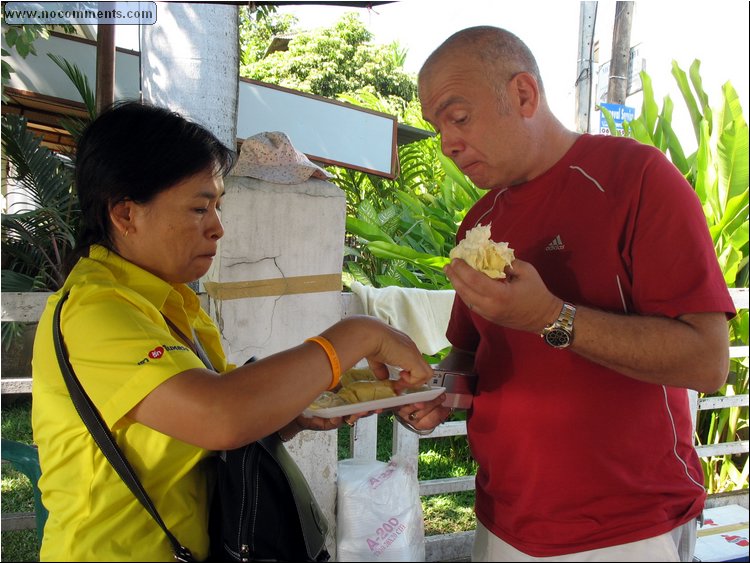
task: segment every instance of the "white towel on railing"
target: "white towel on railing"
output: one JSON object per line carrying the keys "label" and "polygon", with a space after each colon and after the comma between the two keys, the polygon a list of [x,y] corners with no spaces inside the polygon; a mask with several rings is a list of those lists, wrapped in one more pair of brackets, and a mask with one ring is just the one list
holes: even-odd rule
{"label": "white towel on railing", "polygon": [[445,335],[455,295],[455,290],[430,290],[415,288],[388,287],[378,288],[367,286],[355,281],[351,285],[351,291],[360,298],[365,314],[371,315],[404,332],[412,338],[422,353],[432,355],[451,345]]}

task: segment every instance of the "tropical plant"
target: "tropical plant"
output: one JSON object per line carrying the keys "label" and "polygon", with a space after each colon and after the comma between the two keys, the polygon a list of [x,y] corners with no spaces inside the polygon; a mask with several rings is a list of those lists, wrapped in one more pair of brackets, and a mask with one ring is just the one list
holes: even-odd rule
{"label": "tropical plant", "polygon": [[[373,35],[366,28],[355,12],[345,13],[332,27],[303,32],[296,28],[297,19],[289,14],[280,16],[274,12],[262,12],[253,17],[246,11],[242,11],[240,18],[240,76],[331,98],[366,88],[383,96],[394,96],[410,102],[416,95],[416,80],[402,69],[406,51],[396,42],[386,45],[372,44]],[[291,36],[287,49],[267,52],[273,36]]]}
{"label": "tropical plant", "polygon": [[[62,25],[44,25],[34,24],[6,26],[3,20],[3,32],[6,45],[10,48],[14,49],[19,56],[25,59],[29,54],[36,55],[35,41],[39,39],[48,39],[50,31],[58,28],[66,33],[75,34],[75,28],[71,25],[66,24]],[[10,52],[3,48],[2,51],[1,72],[3,85],[9,79],[14,70],[9,62]],[[4,16],[4,9],[0,13]]]}
{"label": "tropical plant", "polygon": [[2,127],[4,152],[11,165],[11,171],[7,179],[14,187],[7,191],[10,198],[16,193],[22,193],[24,198],[2,214],[2,291],[49,291],[60,287],[64,279],[63,264],[66,256],[72,247],[78,222],[78,206],[72,187],[72,173],[67,164],[49,149],[41,145],[42,139],[28,129],[26,119],[19,116],[10,115],[3,118]]}
{"label": "tropical plant", "polygon": [[[449,251],[455,244],[455,233],[466,212],[482,194],[441,152],[438,139],[433,136],[398,148],[400,173],[394,180],[342,169],[335,169],[335,183],[347,193],[347,244],[345,248],[344,283],[349,286],[353,280],[377,287],[393,285],[431,289],[444,289],[450,284],[442,271]],[[432,132],[432,127],[422,119],[418,100],[407,102],[361,90],[353,94],[339,96],[340,100],[397,116],[405,124]]]}
{"label": "tropical plant", "polygon": [[[371,199],[363,199],[356,208],[356,212],[347,216],[347,231],[357,237],[358,262],[346,262],[345,271],[362,283],[379,287],[390,285],[431,289],[445,289],[450,285],[442,270],[448,261],[448,254],[455,245],[455,233],[467,211],[480,196],[480,191],[460,173],[453,163],[439,155],[444,174],[433,187],[418,181],[409,188],[396,186],[390,190],[395,201],[378,210]],[[399,152],[404,169],[433,152],[424,148],[429,145],[429,138]],[[366,272],[360,264],[378,265]]]}
{"label": "tropical plant", "polygon": [[[722,87],[723,101],[719,114],[715,116],[703,87],[700,75],[700,61],[695,60],[689,70],[689,76],[673,61],[672,70],[691,117],[698,147],[695,152],[687,156],[672,127],[673,104],[669,96],[665,97],[662,111],[658,112],[650,77],[642,71],[643,101],[641,114],[632,122],[623,124],[623,134],[658,148],[669,155],[672,162],[685,176],[694,188],[701,201],[717,254],[727,285],[731,287],[748,287],[748,127],[736,92],[729,81]],[[611,114],[603,107],[602,109],[611,131],[616,131]]]}
{"label": "tropical plant", "polygon": [[[3,192],[10,202],[17,198],[0,217],[1,225],[2,264],[1,279],[2,291],[26,292],[33,291],[53,291],[61,287],[65,277],[64,264],[73,246],[80,221],[80,213],[74,188],[71,155],[58,154],[44,146],[40,137],[32,133],[23,117],[8,114],[2,118],[2,142],[3,154],[10,164],[8,174],[4,178]],[[49,55],[74,84],[88,109],[90,119],[94,114],[94,96],[85,76],[76,66],[53,55]],[[5,348],[23,331],[20,323],[3,323],[2,337]],[[86,121],[69,119],[62,122],[75,139]]]}

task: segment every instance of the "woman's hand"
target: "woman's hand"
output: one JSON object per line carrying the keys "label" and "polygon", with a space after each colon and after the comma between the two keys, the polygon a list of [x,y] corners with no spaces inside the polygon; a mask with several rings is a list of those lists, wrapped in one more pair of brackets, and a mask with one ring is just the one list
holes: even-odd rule
{"label": "woman's hand", "polygon": [[432,368],[425,360],[414,342],[404,333],[373,317],[362,315],[352,315],[331,327],[322,334],[333,343],[339,356],[342,367],[355,365],[364,357],[367,361],[371,370],[378,379],[389,379],[388,365],[400,369],[400,388],[409,387],[418,387],[431,379],[433,375]]}
{"label": "woman's hand", "polygon": [[291,439],[298,433],[303,430],[327,431],[336,429],[345,423],[352,427],[358,419],[381,413],[383,409],[378,409],[349,415],[342,417],[334,417],[328,418],[312,416],[311,417],[300,415],[286,426],[279,430],[279,434],[285,442]]}
{"label": "woman's hand", "polygon": [[295,430],[294,435],[300,431],[305,430],[327,431],[336,429],[342,425],[343,417],[326,418],[313,416],[309,417],[302,415],[300,415],[282,430]]}

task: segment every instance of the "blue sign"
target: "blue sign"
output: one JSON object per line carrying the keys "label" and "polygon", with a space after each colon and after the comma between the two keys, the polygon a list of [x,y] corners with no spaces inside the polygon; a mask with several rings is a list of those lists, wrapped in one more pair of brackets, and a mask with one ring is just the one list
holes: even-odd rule
{"label": "blue sign", "polygon": [[[623,129],[622,125],[623,121],[632,122],[635,118],[635,108],[618,104],[604,103],[600,103],[599,106],[605,108],[609,111],[618,130],[622,130]],[[603,132],[606,129],[608,133],[608,125],[603,112],[600,112],[600,126]]]}

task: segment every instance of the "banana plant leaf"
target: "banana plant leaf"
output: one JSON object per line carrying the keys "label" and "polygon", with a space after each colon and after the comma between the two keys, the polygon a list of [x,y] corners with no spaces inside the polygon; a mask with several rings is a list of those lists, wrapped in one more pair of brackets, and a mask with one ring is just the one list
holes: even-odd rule
{"label": "banana plant leaf", "polygon": [[368,241],[380,241],[395,244],[394,240],[384,231],[378,226],[372,223],[351,216],[347,216],[346,221],[346,227],[347,231]]}
{"label": "banana plant leaf", "polygon": [[401,246],[393,243],[378,241],[368,243],[367,247],[370,252],[379,258],[394,259],[401,259],[411,263],[429,268],[438,271],[442,271],[443,267],[450,262],[450,258],[441,256],[432,255],[416,251],[409,247]]}

